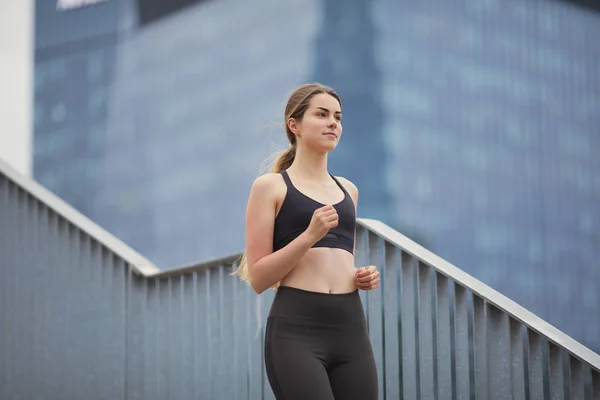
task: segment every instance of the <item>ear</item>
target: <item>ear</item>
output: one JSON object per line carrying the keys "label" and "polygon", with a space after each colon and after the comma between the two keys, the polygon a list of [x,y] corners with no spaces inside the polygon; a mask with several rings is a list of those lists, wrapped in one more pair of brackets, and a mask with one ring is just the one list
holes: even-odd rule
{"label": "ear", "polygon": [[296,135],[299,133],[299,129],[297,121],[293,118],[289,118],[287,122],[287,125],[290,131]]}

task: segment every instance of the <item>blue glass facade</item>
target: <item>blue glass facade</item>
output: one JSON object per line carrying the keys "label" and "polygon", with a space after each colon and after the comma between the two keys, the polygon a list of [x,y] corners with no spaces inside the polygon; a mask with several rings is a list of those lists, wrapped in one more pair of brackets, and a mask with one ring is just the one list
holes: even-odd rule
{"label": "blue glass facade", "polygon": [[360,189],[359,215],[380,219],[519,303],[595,350],[600,350],[600,294],[600,164],[598,127],[600,123],[600,15],[560,2],[448,0],[444,2],[373,0],[262,1],[261,6],[228,0],[202,2],[139,28],[133,1],[109,1],[63,14],[37,1],[35,161],[34,173],[37,180],[162,267],[239,252],[244,246],[244,213],[249,187],[267,156],[287,146],[281,124],[285,98],[296,85],[315,80],[335,87],[344,101],[344,137],[331,159],[331,172],[352,179]]}

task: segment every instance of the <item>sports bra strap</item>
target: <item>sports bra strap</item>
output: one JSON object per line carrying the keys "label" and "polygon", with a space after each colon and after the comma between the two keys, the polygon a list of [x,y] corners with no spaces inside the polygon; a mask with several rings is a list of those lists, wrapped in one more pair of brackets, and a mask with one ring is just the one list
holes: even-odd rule
{"label": "sports bra strap", "polygon": [[293,187],[293,184],[292,184],[288,174],[286,170],[284,170],[280,172],[288,188]]}
{"label": "sports bra strap", "polygon": [[[297,190],[291,181],[291,180],[286,170],[284,170],[280,172],[288,188],[296,189]],[[331,174],[329,174],[331,177],[345,194],[349,196],[349,194],[345,188],[337,178],[336,178]]]}
{"label": "sports bra strap", "polygon": [[332,178],[342,190],[344,193],[349,195],[345,188],[338,179],[337,179],[332,175],[330,173],[330,175]]}

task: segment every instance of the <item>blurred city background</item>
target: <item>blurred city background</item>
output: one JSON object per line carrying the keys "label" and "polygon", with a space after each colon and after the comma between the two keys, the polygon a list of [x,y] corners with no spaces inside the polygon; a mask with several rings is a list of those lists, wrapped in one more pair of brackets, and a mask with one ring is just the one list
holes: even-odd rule
{"label": "blurred city background", "polygon": [[[288,145],[281,124],[286,97],[299,84],[316,81],[333,87],[343,97],[344,135],[338,148],[330,157],[330,172],[351,179],[360,189],[359,216],[381,220],[518,303],[593,350],[600,353],[600,127],[600,14],[592,3],[551,0],[203,0],[38,0],[3,6],[1,52],[18,45],[23,37],[10,35],[17,15],[31,17],[30,55],[22,54],[22,64],[3,65],[3,86],[14,88],[1,95],[5,107],[0,157],[26,154],[21,170],[162,268],[233,254],[244,249],[244,218],[246,201],[252,181],[265,170],[265,159]],[[19,129],[12,131],[15,99],[30,99],[30,112],[21,112]],[[16,81],[10,70],[21,77],[30,70],[31,80]]]}

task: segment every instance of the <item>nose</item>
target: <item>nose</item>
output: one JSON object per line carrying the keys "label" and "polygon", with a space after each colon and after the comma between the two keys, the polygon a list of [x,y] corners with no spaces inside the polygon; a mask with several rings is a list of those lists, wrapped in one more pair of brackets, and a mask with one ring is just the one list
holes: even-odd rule
{"label": "nose", "polygon": [[338,123],[335,119],[332,119],[330,122],[329,127],[333,129],[337,127]]}

